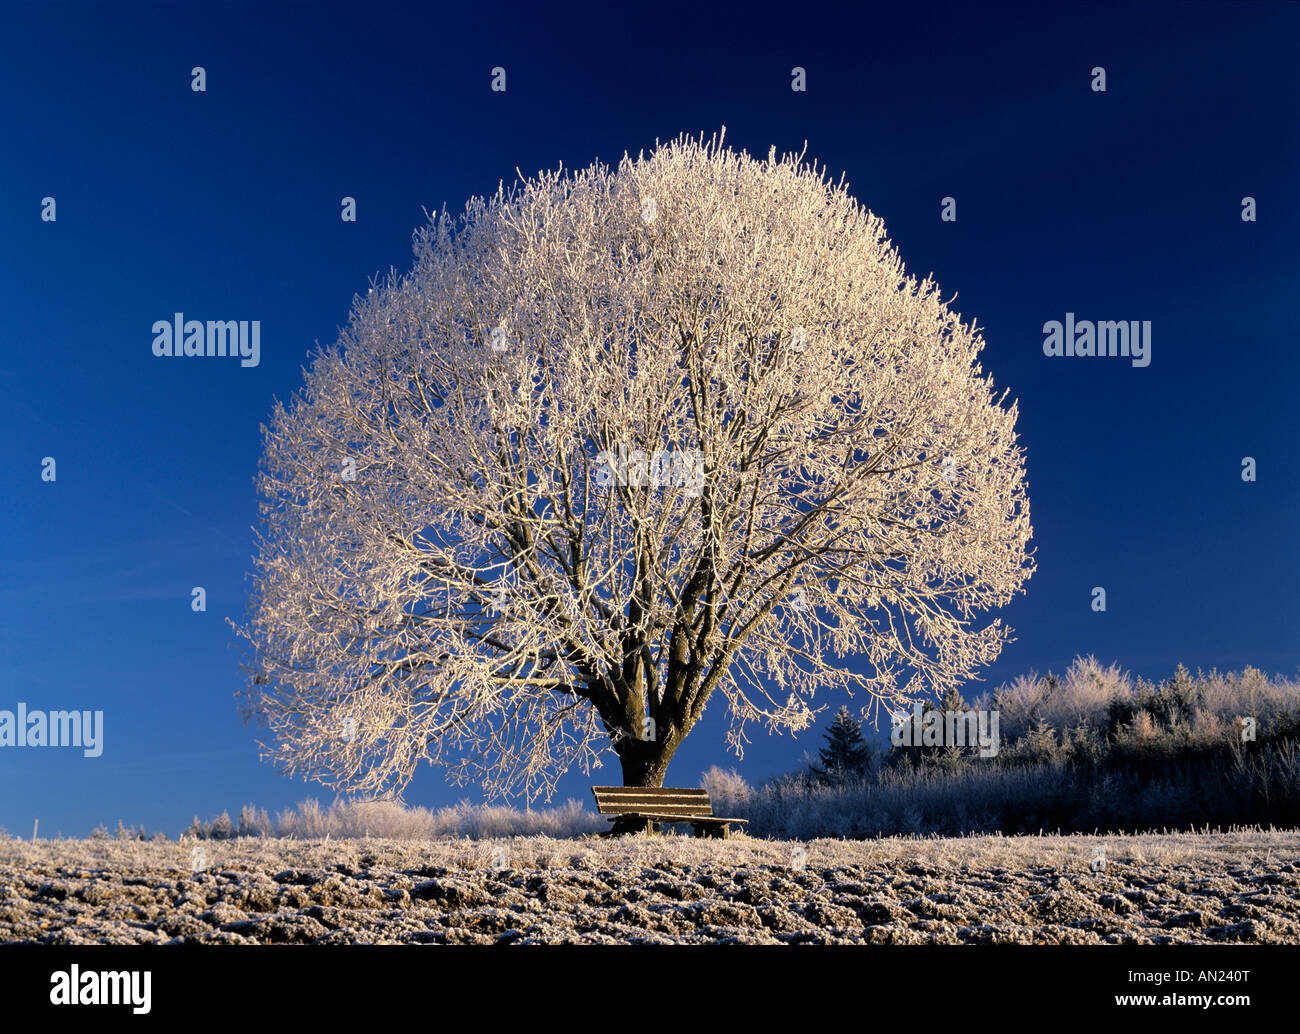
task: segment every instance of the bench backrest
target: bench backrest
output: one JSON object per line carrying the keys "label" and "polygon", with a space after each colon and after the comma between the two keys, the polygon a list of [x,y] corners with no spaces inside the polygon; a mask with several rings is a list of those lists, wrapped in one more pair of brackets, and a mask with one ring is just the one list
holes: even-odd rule
{"label": "bench backrest", "polygon": [[706,817],[713,814],[708,792],[702,789],[651,787],[602,786],[592,788],[599,814],[639,813],[646,815],[696,815]]}

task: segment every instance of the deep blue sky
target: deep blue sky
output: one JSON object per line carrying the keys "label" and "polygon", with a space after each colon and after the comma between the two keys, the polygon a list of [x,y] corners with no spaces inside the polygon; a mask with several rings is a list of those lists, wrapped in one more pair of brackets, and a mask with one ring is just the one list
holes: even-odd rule
{"label": "deep blue sky", "polygon": [[[806,3],[701,12],[671,7],[455,5],[416,15],[396,8],[8,4],[0,15],[0,443],[5,489],[0,506],[0,707],[103,709],[107,731],[100,759],[71,750],[0,749],[0,828],[79,834],[118,819],[168,831],[251,800],[272,810],[329,790],[283,778],[262,762],[232,698],[242,679],[225,616],[243,616],[252,548],[260,420],[295,391],[315,342],[330,343],[373,274],[410,267],[410,237],[426,209],[453,209],[523,172],[610,162],[673,137],[727,128],[727,144],[757,154],[803,148],[883,219],[911,273],[933,273],[956,309],[985,328],[984,367],[1019,400],[1039,570],[1005,616],[1020,637],[986,675],[988,684],[1090,653],[1156,679],[1183,664],[1295,674],[1300,665],[1296,318],[1300,5],[1253,4],[1000,9],[847,5],[838,13]],[[692,786],[709,764],[735,765],[751,782],[794,766],[827,724],[794,740],[757,731],[742,763],[726,755],[719,700],[674,759],[668,781]],[[154,358],[150,325],[179,310],[200,319],[260,319],[262,363]],[[1044,357],[1042,324],[1070,311],[1082,319],[1152,320],[1153,361]],[[478,796],[426,771],[407,798],[430,806]],[[559,794],[588,800],[590,782],[618,781],[616,764],[589,778],[573,772]],[[339,221],[342,196],[358,199],[359,222]],[[957,198],[957,223],[939,221],[942,196]],[[193,585],[207,587],[208,612],[190,611]],[[507,93],[488,90],[494,65],[507,68]],[[792,66],[807,68],[808,92],[790,91]],[[207,93],[190,91],[192,66],[206,67]],[[57,198],[57,223],[40,221],[42,197]],[[57,458],[57,483],[40,481],[43,456]],[[1258,199],[1258,222],[1240,220],[1244,195]],[[1108,590],[1106,614],[1089,609],[1094,585]],[[1093,66],[1106,67],[1107,93],[1089,89]],[[1258,482],[1240,480],[1245,455],[1257,458]]]}

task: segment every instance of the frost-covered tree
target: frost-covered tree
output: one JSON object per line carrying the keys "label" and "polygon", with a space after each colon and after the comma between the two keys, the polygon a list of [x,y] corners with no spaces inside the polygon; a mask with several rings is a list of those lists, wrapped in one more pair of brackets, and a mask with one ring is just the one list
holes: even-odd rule
{"label": "frost-covered tree", "polygon": [[826,733],[827,746],[819,751],[819,764],[811,767],[811,774],[822,783],[838,784],[852,778],[860,778],[866,774],[870,759],[870,748],[863,739],[859,722],[851,715],[847,707],[842,705]]}
{"label": "frost-covered tree", "polygon": [[[967,710],[967,705],[959,688],[951,685],[946,691],[943,698],[939,703],[938,710],[943,713],[953,712],[958,713]],[[927,712],[932,709],[928,705],[923,709]]]}
{"label": "frost-covered tree", "polygon": [[252,804],[242,806],[236,829],[237,835],[241,837],[268,837],[273,833],[269,817],[265,809],[258,810]]}
{"label": "frost-covered tree", "polygon": [[896,708],[962,681],[998,655],[1008,631],[998,620],[977,627],[978,613],[1008,603],[1032,572],[1031,533],[1016,415],[977,363],[982,337],[942,302],[935,283],[908,276],[879,219],[797,155],[755,160],[713,141],[678,140],[616,166],[543,173],[469,204],[460,218],[437,213],[414,236],[415,267],[358,297],[336,344],[319,350],[296,397],[273,409],[259,475],[262,525],[249,618],[239,629],[253,648],[245,707],[271,730],[264,748],[286,771],[359,793],[401,792],[423,760],[447,766],[454,781],[480,780],[490,793],[547,793],[570,765],[588,767],[611,745],[627,785],[660,785],[676,749],[715,699],[728,710],[730,747],[740,756],[751,724],[795,732],[815,720],[814,693],[843,689]]}
{"label": "frost-covered tree", "polygon": [[208,833],[209,838],[222,840],[231,839],[235,836],[235,827],[228,813],[224,811],[212,823]]}

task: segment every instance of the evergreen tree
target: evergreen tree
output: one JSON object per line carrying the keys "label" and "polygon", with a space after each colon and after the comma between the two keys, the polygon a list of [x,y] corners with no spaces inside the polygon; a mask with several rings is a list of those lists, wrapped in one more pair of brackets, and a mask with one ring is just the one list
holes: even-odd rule
{"label": "evergreen tree", "polygon": [[945,711],[961,712],[967,710],[967,705],[960,691],[955,686],[951,686],[946,692],[940,704],[940,710]]}
{"label": "evergreen tree", "polygon": [[860,778],[866,775],[870,758],[870,748],[862,738],[860,724],[850,714],[846,706],[841,706],[826,734],[827,747],[819,751],[820,765],[813,766],[811,770],[815,778],[822,783],[834,784],[841,783],[851,778]]}
{"label": "evergreen tree", "polygon": [[[968,744],[965,748],[952,745],[947,745],[930,748],[922,748],[924,758],[933,763],[938,763],[950,768],[960,764],[962,758],[974,752],[976,748]],[[948,712],[958,715],[967,710],[967,705],[960,691],[954,686],[950,686],[941,700],[937,709],[940,713],[940,719],[946,722]],[[924,707],[924,713],[934,709],[928,704]]]}

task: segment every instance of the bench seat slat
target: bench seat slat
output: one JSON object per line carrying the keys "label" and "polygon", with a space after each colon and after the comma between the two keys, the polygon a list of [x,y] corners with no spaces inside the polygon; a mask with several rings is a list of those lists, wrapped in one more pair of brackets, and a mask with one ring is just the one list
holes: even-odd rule
{"label": "bench seat slat", "polygon": [[598,791],[594,794],[597,799],[612,802],[623,802],[635,800],[653,801],[657,802],[678,800],[695,802],[707,804],[709,799],[706,793],[650,793],[643,791],[631,793],[614,793]]}
{"label": "bench seat slat", "polygon": [[633,793],[618,793],[598,792],[594,795],[598,798],[614,801],[633,799],[661,800],[666,799],[679,799],[699,801],[708,801],[709,799],[706,794],[674,793],[663,794],[640,791]]}
{"label": "bench seat slat", "polygon": [[711,802],[706,798],[694,796],[654,795],[628,795],[624,796],[602,795],[596,795],[596,800],[611,804],[622,804],[642,802],[660,804],[678,802],[688,803],[694,805],[709,806]]}
{"label": "bench seat slat", "polygon": [[731,817],[722,817],[707,815],[690,815],[632,812],[626,812],[619,815],[608,816],[612,822],[624,817],[652,819],[658,821],[664,821],[688,823],[735,823],[746,824],[750,820]]}

